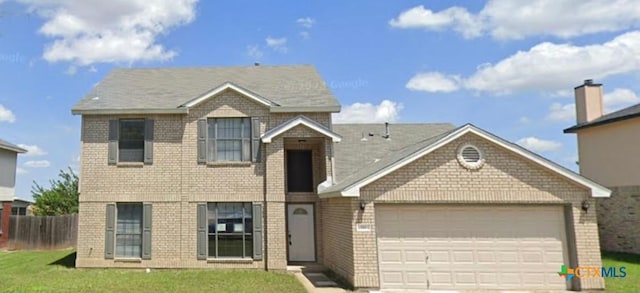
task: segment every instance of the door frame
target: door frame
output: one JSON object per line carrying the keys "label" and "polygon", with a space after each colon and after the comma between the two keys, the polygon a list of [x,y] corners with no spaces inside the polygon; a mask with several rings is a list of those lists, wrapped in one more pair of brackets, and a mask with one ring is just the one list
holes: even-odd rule
{"label": "door frame", "polygon": [[[313,234],[312,232],[314,247],[314,260],[308,262],[314,263],[318,263],[317,251],[318,249],[316,233],[317,232],[316,225],[316,218],[317,213],[316,208],[316,204],[313,202],[285,202],[285,220],[286,232],[285,237],[286,249],[286,253],[287,263],[300,263],[302,262],[296,261],[290,261],[289,246],[288,242],[289,242],[288,236],[290,232],[289,227],[289,206],[293,204],[294,205],[310,205],[313,212],[314,217],[312,218],[313,224]],[[309,263],[304,261],[302,263]]]}

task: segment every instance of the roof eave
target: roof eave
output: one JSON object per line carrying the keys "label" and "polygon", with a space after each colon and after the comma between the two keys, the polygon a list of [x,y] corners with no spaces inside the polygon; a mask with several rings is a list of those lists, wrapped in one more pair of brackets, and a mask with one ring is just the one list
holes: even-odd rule
{"label": "roof eave", "polygon": [[275,107],[271,107],[271,113],[279,113],[302,112],[326,112],[337,113],[341,111],[341,106],[338,105],[334,106],[317,106],[303,107],[287,106]]}
{"label": "roof eave", "polygon": [[10,151],[17,153],[27,153],[27,150],[24,149],[19,147],[9,146],[4,145],[0,145],[0,149],[2,149]]}
{"label": "roof eave", "polygon": [[72,109],[72,115],[112,115],[135,114],[188,114],[189,109],[185,108],[180,108],[166,109],[161,108],[157,109]]}
{"label": "roof eave", "polygon": [[636,113],[634,114],[630,114],[625,116],[608,119],[596,122],[583,124],[581,125],[576,125],[569,128],[563,130],[563,133],[576,133],[577,131],[585,129],[604,125],[617,122],[635,118],[640,117],[640,113]]}
{"label": "roof eave", "polygon": [[332,191],[322,192],[318,194],[318,197],[322,199],[331,198],[356,198],[360,196],[359,191],[356,193],[351,193],[347,192],[344,190],[334,190]]}

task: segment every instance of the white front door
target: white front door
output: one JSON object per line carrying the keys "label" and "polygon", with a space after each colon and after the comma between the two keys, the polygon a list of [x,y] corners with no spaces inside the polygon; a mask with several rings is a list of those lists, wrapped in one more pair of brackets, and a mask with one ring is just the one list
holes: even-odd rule
{"label": "white front door", "polygon": [[314,212],[312,204],[288,204],[288,229],[289,261],[296,262],[311,262],[315,261],[314,223]]}

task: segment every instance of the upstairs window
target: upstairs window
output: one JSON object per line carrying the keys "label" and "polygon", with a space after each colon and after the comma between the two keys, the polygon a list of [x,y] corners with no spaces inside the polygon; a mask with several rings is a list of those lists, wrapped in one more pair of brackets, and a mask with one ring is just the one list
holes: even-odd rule
{"label": "upstairs window", "polygon": [[207,161],[251,161],[251,118],[212,118],[207,121],[208,127],[207,140]]}
{"label": "upstairs window", "polygon": [[119,120],[109,120],[108,164],[116,164],[120,162],[127,163],[138,163],[153,164],[153,138],[154,120],[150,119],[119,119]]}
{"label": "upstairs window", "polygon": [[144,144],[145,122],[143,119],[121,119],[119,125],[119,145],[118,143],[119,159],[120,162],[144,162]]}

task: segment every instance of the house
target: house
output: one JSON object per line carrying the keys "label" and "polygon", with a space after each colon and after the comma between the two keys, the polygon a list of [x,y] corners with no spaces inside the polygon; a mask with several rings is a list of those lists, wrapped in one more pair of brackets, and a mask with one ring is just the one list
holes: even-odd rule
{"label": "house", "polygon": [[602,85],[594,83],[590,80],[585,80],[584,84],[575,88],[576,114],[576,125],[564,130],[564,133],[573,133],[577,135],[580,174],[605,186],[612,190],[611,198],[598,199],[598,218],[601,247],[605,250],[640,254],[640,173],[638,167],[640,160],[635,154],[640,143],[640,103],[608,114],[604,114]]}
{"label": "house", "polygon": [[20,153],[24,153],[27,151],[18,146],[1,139],[0,140],[0,248],[7,245],[9,237],[9,217],[13,214],[18,214],[22,212],[26,212],[26,208],[29,204],[29,202],[18,198],[15,195],[15,188],[17,160],[17,155]]}
{"label": "house", "polygon": [[471,124],[458,127],[448,124],[332,124],[331,115],[341,107],[312,65],[203,68],[114,69],[72,109],[72,113],[82,116],[79,229],[76,266],[80,267],[169,268],[239,268],[286,272],[288,263],[321,263],[358,289],[404,290],[409,289],[601,289],[604,285],[602,277],[575,278],[569,283],[557,273],[562,266],[601,265],[593,198],[608,197],[610,190]]}

